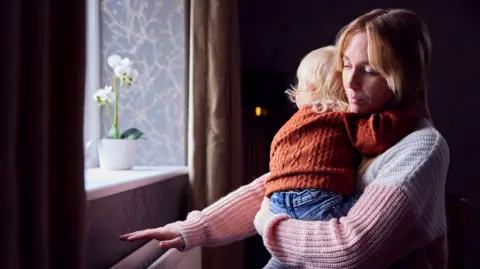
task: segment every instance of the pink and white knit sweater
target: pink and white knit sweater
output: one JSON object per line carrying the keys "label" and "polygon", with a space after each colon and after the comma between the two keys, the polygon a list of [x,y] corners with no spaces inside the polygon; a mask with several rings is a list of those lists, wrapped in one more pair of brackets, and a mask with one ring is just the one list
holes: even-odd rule
{"label": "pink and white knit sweater", "polygon": [[283,215],[275,215],[266,210],[259,211],[265,193],[264,176],[238,189],[201,211],[192,211],[185,220],[170,224],[180,230],[186,244],[185,250],[198,246],[217,246],[240,240],[259,232],[263,237],[265,245],[270,252],[281,261],[299,268],[385,268],[401,260],[401,268],[446,268],[447,257],[446,240],[446,224],[444,198],[445,181],[449,163],[449,148],[443,137],[426,120],[421,122],[419,128],[377,158],[370,166],[360,180],[360,188],[363,194],[347,216],[329,221],[304,221],[292,219]]}

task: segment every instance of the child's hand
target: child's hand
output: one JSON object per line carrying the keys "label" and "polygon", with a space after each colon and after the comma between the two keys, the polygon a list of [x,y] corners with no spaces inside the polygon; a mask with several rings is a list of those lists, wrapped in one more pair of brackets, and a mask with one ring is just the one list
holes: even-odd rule
{"label": "child's hand", "polygon": [[270,200],[268,197],[264,197],[260,209],[257,213],[254,219],[254,225],[259,235],[263,237],[265,228],[265,226],[270,222],[268,221],[275,217],[275,213],[274,215],[270,210]]}
{"label": "child's hand", "polygon": [[270,199],[268,197],[264,197],[263,201],[262,202],[260,210],[269,210],[270,208]]}
{"label": "child's hand", "polygon": [[142,230],[118,236],[120,239],[126,241],[133,241],[143,239],[155,239],[159,241],[159,245],[161,249],[167,250],[173,248],[177,248],[175,249],[181,250],[185,247],[185,243],[183,238],[180,233],[176,228],[170,227],[158,227],[160,228]]}

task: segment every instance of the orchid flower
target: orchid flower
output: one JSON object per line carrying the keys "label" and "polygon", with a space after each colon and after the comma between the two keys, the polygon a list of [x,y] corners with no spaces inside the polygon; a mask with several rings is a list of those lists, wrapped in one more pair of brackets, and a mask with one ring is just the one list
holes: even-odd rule
{"label": "orchid flower", "polygon": [[105,85],[107,86],[103,87],[105,88],[99,89],[94,93],[93,98],[95,100],[100,104],[110,103],[114,101],[115,99],[115,95],[113,91],[112,90],[112,86]]}
{"label": "orchid flower", "polygon": [[[105,105],[106,111],[112,122],[112,126],[109,131],[108,138],[119,139],[138,139],[143,136],[143,133],[139,130],[135,128],[126,129],[123,133],[120,133],[118,125],[118,98],[119,94],[118,87],[118,79],[120,82],[120,86],[131,86],[134,81],[138,78],[139,72],[133,68],[133,62],[128,58],[122,58],[116,54],[110,55],[107,60],[107,64],[114,70],[113,82],[113,86],[106,85],[103,89],[99,89],[94,93],[93,97],[100,106]],[[110,105],[110,103],[113,103],[113,114]]]}
{"label": "orchid flower", "polygon": [[122,87],[123,86],[131,86],[132,82],[136,80],[139,76],[139,72],[136,70],[132,68],[133,62],[128,58],[124,58],[122,59],[119,55],[115,54],[109,56],[107,60],[108,65],[113,68],[115,76],[120,79]]}

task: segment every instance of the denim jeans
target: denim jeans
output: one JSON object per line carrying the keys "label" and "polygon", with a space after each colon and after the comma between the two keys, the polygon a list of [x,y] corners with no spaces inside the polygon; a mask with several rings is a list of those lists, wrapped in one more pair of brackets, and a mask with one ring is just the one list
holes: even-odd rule
{"label": "denim jeans", "polygon": [[[276,214],[286,214],[295,219],[311,221],[326,221],[332,218],[339,218],[346,215],[358,198],[356,195],[348,196],[323,190],[315,189],[303,189],[305,190],[275,192],[270,197],[270,210]],[[279,262],[272,257],[265,268],[292,268]]]}

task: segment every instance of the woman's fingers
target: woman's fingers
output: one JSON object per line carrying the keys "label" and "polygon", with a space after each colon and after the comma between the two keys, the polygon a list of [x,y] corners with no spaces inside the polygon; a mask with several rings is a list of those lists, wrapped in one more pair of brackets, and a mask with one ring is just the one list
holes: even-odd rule
{"label": "woman's fingers", "polygon": [[122,235],[119,236],[119,239],[127,241],[131,241],[145,239],[155,239],[160,241],[167,240],[175,239],[177,237],[181,236],[180,232],[176,229],[174,228],[158,227],[160,228],[152,229],[148,229]]}
{"label": "woman's fingers", "polygon": [[154,230],[150,229],[146,229],[146,230],[139,231],[129,234],[126,238],[126,240],[131,241],[143,239],[147,239],[148,238],[153,239],[154,237]]}
{"label": "woman's fingers", "polygon": [[125,240],[132,234],[134,233],[127,233],[129,234],[124,234],[119,236],[119,239],[124,240]]}
{"label": "woman's fingers", "polygon": [[167,250],[173,248],[182,249],[186,246],[183,238],[180,233],[176,228],[167,227],[161,227],[154,229],[148,229],[131,233],[124,234],[119,236],[120,239],[126,241],[131,241],[143,239],[155,239],[160,241],[159,245],[161,249]]}
{"label": "woman's fingers", "polygon": [[142,231],[138,231],[134,232],[125,234],[119,236],[119,239],[123,240],[127,240],[129,237],[139,233],[140,232]]}
{"label": "woman's fingers", "polygon": [[166,250],[173,248],[179,249],[183,249],[185,246],[185,244],[183,238],[180,236],[171,240],[165,241],[160,242],[159,245],[161,249]]}

